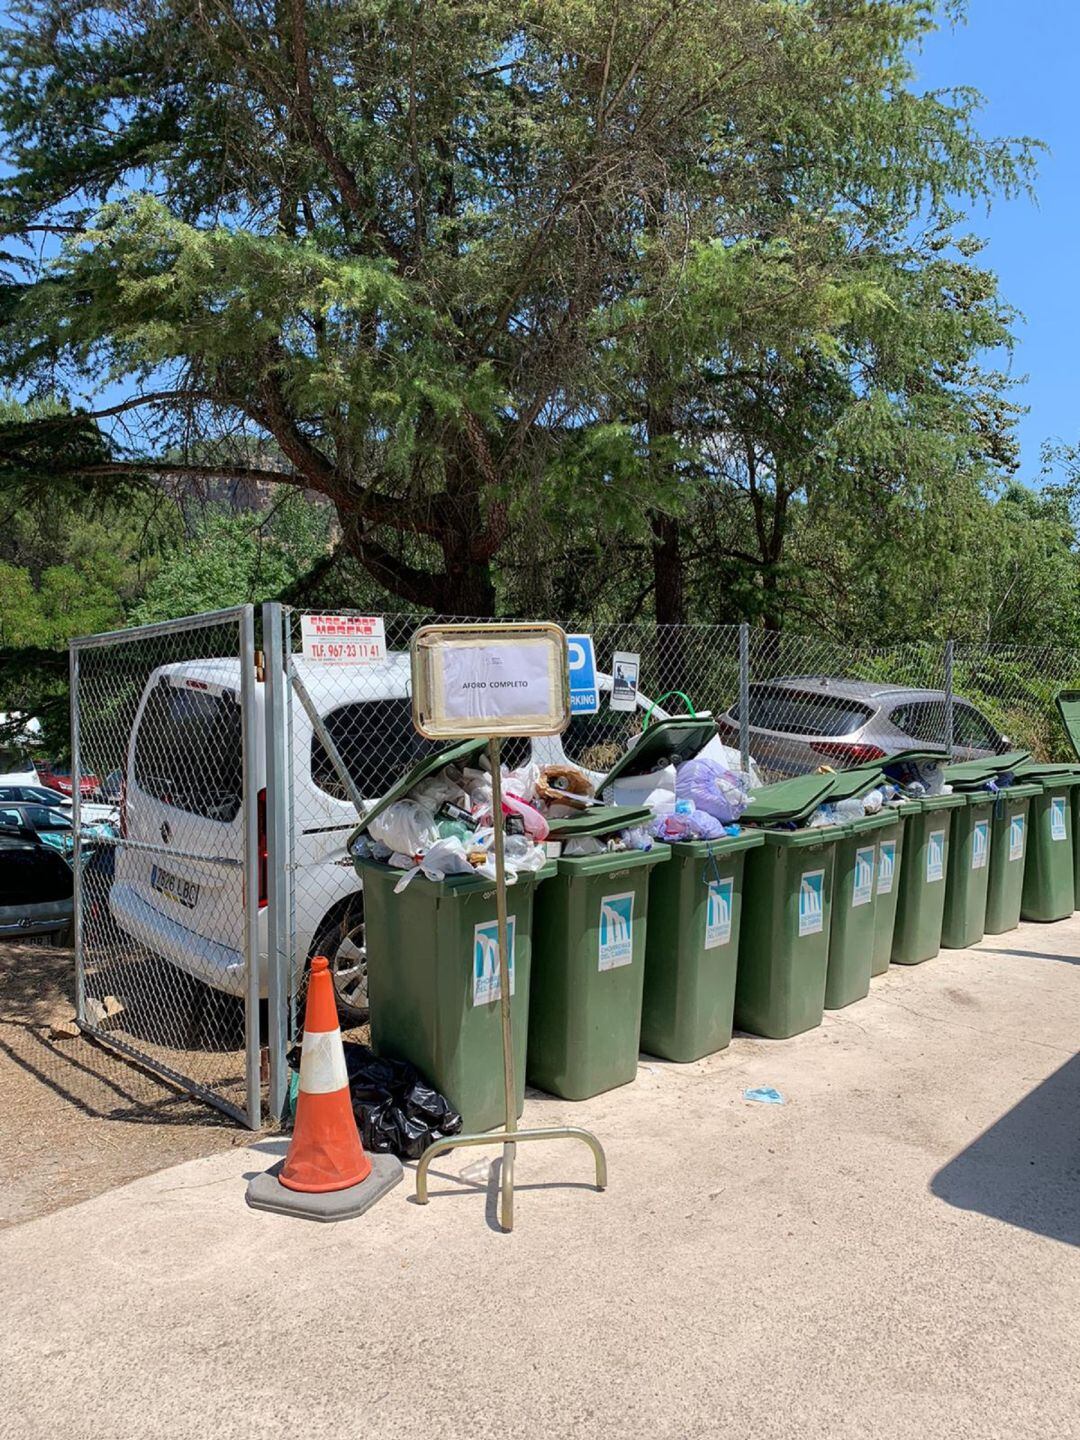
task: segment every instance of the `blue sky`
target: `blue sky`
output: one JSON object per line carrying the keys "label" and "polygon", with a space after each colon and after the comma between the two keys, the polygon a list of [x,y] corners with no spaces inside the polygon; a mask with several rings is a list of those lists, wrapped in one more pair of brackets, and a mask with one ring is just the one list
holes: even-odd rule
{"label": "blue sky", "polygon": [[1025,315],[1012,361],[1012,373],[1031,377],[1015,397],[1031,409],[1021,422],[1022,462],[1020,477],[1030,482],[1037,479],[1042,441],[1053,438],[1080,443],[1080,408],[1077,383],[1080,372],[1080,282],[1075,261],[1080,249],[1080,75],[1080,7],[1075,0],[969,0],[967,25],[934,34],[916,61],[920,82],[929,88],[955,84],[972,85],[987,97],[981,128],[985,133],[1027,135],[1043,140],[1051,149],[1041,160],[1036,205],[1025,199],[998,203],[989,214],[972,216],[972,230],[990,240],[983,260],[998,274],[1003,295]]}

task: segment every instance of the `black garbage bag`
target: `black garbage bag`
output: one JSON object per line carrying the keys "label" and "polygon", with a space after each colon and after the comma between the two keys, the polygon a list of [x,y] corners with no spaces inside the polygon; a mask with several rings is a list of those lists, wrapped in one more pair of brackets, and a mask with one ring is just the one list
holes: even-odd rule
{"label": "black garbage bag", "polygon": [[[461,1132],[462,1119],[445,1098],[430,1086],[410,1063],[376,1056],[369,1048],[356,1042],[343,1042],[352,1106],[364,1148],[374,1153],[392,1153],[403,1159],[418,1159],[432,1142]],[[293,1069],[299,1069],[300,1049],[296,1046],[287,1058]]]}

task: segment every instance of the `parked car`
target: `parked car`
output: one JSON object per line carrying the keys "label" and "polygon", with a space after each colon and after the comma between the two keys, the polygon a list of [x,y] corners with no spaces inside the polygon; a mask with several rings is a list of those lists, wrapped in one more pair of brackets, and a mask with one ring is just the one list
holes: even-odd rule
{"label": "parked car", "polygon": [[[826,764],[841,769],[916,747],[945,751],[945,691],[805,674],[751,683],[748,716],[751,754],[770,779],[811,772]],[[1010,749],[1010,743],[972,703],[954,696],[952,757],[959,760],[981,758]],[[724,739],[737,739],[741,715],[738,701],[717,719]]]}
{"label": "parked car", "polygon": [[[39,762],[37,766],[38,781],[42,785],[70,798],[74,792],[74,783],[70,767],[51,762]],[[101,783],[98,777],[92,774],[82,774],[80,778],[80,795],[85,800],[95,800],[100,793]]]}
{"label": "parked car", "polygon": [[36,785],[40,782],[38,772],[32,760],[24,753],[18,750],[4,749],[0,751],[0,784],[23,785]]}
{"label": "parked car", "polygon": [[[33,831],[43,843],[70,860],[74,855],[75,833],[71,818],[56,807],[30,803],[8,803],[0,803],[0,824]],[[98,842],[115,838],[116,828],[110,824],[100,822],[81,825],[84,853],[84,859],[90,848]]]}
{"label": "parked car", "polygon": [[73,871],[57,852],[43,844],[33,830],[0,822],[0,938],[39,945],[63,944],[70,934],[73,912]]}
{"label": "parked car", "polygon": [[[72,795],[67,796],[43,786],[31,784],[17,785],[0,783],[0,803],[29,803],[43,805],[56,809],[70,818],[73,816],[74,802]],[[99,803],[82,800],[80,804],[80,820],[84,823],[108,822],[117,823],[119,819],[119,804]]]}
{"label": "parked car", "polygon": [[[121,810],[121,834],[136,844],[118,846],[109,906],[117,926],[142,945],[216,989],[239,996],[244,992],[243,913],[236,865],[243,859],[242,762],[239,662],[235,659],[206,659],[161,666],[150,675],[133,723]],[[293,836],[295,875],[296,966],[299,973],[315,954],[327,955],[344,1018],[353,1022],[366,1016],[367,991],[362,894],[346,845],[359,817],[304,708],[294,699],[292,710]],[[376,800],[431,747],[411,725],[409,655],[391,652],[385,662],[350,669],[297,658],[293,662],[363,798]],[[565,735],[508,742],[506,764],[578,762],[598,778],[625,746],[636,717],[608,712],[574,719]],[[255,748],[258,798],[260,992],[265,995],[267,860],[264,752],[265,701],[263,684],[257,684]],[[601,690],[611,691],[610,677],[599,676]],[[651,703],[638,695],[640,713]]]}

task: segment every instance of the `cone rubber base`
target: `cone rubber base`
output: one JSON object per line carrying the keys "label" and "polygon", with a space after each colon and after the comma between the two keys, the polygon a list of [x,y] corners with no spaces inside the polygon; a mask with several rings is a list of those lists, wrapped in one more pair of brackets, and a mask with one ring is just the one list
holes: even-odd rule
{"label": "cone rubber base", "polygon": [[278,1176],[284,1164],[283,1159],[249,1182],[245,1200],[250,1207],[284,1215],[324,1222],[330,1222],[357,1217],[369,1209],[403,1179],[403,1168],[399,1159],[394,1155],[373,1153],[369,1155],[371,1174],[360,1184],[333,1192],[311,1193],[291,1190],[280,1183]]}

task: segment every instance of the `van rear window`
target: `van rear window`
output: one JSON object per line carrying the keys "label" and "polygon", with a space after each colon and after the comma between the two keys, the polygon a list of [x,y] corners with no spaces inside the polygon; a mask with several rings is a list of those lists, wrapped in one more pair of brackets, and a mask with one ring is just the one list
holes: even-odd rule
{"label": "van rear window", "polygon": [[135,780],[140,789],[165,804],[204,818],[227,823],[235,819],[241,807],[243,787],[243,751],[240,707],[234,700],[210,693],[194,691],[161,682],[149,696],[137,732],[134,761]]}

